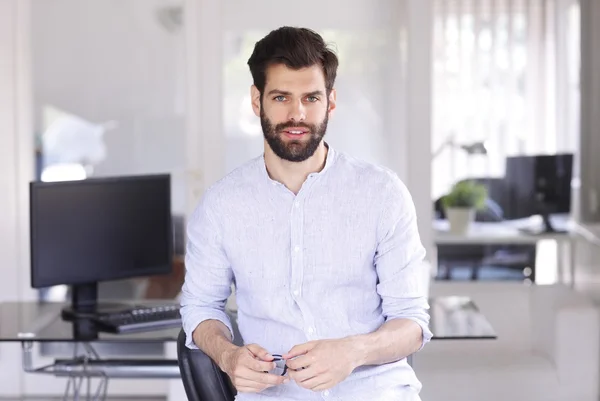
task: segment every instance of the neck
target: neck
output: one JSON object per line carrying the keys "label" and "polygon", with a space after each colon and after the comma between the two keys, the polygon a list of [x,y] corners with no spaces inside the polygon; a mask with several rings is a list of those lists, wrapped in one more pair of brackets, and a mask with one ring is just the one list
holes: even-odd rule
{"label": "neck", "polygon": [[309,174],[319,172],[324,168],[328,150],[323,140],[312,156],[306,160],[301,162],[292,162],[282,159],[275,154],[265,141],[265,152],[264,156],[266,168],[270,178],[283,184],[296,195]]}

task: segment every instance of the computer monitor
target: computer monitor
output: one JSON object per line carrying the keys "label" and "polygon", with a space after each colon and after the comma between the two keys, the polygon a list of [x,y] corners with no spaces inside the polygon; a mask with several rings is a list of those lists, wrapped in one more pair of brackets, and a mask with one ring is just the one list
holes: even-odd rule
{"label": "computer monitor", "polygon": [[170,175],[148,175],[99,178],[65,182],[30,182],[30,212],[31,284],[32,288],[43,288],[56,285],[69,285],[71,289],[71,305],[63,310],[63,317],[84,317],[101,312],[102,307],[97,298],[97,286],[98,282],[170,273],[172,268],[172,232]]}
{"label": "computer monitor", "polygon": [[506,181],[509,193],[510,205],[504,216],[509,219],[516,219],[529,217],[535,215],[541,215],[543,219],[545,232],[559,232],[551,225],[550,214],[568,214],[571,210],[571,187],[573,163],[573,154],[566,153],[564,154],[508,157],[506,161]]}

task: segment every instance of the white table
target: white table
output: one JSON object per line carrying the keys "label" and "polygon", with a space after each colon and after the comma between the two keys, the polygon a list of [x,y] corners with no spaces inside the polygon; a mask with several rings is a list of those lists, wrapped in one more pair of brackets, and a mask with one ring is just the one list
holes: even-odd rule
{"label": "white table", "polygon": [[[499,244],[535,244],[539,241],[548,239],[555,240],[557,244],[557,267],[559,281],[574,286],[575,280],[575,257],[577,240],[581,237],[578,226],[562,217],[553,220],[556,229],[567,230],[567,233],[551,233],[527,234],[519,229],[531,226],[528,220],[518,220],[502,222],[473,222],[469,232],[463,235],[449,233],[449,223],[445,220],[433,220],[434,236],[436,245],[453,245],[480,244],[484,245]],[[568,271],[568,280],[565,279],[565,274]],[[564,266],[568,265],[568,270]]]}
{"label": "white table", "polygon": [[580,223],[577,228],[578,233],[590,243],[600,247],[600,223]]}

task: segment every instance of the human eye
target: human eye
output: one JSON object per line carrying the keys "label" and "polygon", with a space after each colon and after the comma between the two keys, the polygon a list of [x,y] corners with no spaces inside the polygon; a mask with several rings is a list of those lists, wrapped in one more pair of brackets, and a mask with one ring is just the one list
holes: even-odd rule
{"label": "human eye", "polygon": [[313,103],[318,101],[320,99],[316,96],[308,96],[306,99],[309,103]]}
{"label": "human eye", "polygon": [[272,99],[275,100],[277,102],[282,102],[286,100],[285,96],[281,95],[277,96]]}

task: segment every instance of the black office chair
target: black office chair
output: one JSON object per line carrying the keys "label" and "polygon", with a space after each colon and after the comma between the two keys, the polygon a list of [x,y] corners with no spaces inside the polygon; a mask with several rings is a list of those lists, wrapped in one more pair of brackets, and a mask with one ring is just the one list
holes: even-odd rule
{"label": "black office chair", "polygon": [[177,344],[178,364],[188,401],[234,401],[237,392],[226,373],[224,373],[212,359],[202,351],[198,349],[190,349],[185,345],[186,339],[186,334],[182,329],[179,334]]}

